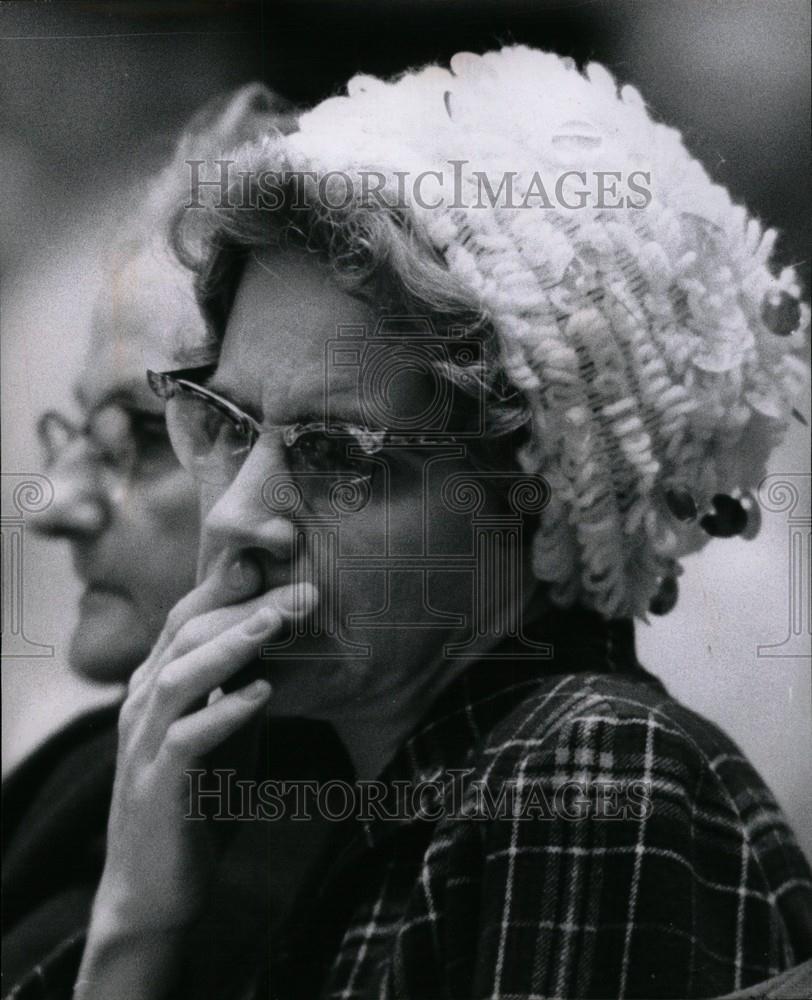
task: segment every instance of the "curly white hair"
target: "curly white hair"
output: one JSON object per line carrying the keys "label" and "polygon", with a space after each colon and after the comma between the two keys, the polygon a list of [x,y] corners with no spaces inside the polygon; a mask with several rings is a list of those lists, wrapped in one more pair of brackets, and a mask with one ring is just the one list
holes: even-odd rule
{"label": "curly white hair", "polygon": [[[717,536],[741,533],[757,513],[752,493],[766,472],[766,460],[786,429],[809,368],[801,358],[810,317],[793,270],[770,268],[775,234],[746,212],[689,154],[678,131],[654,121],[636,89],[618,86],[605,68],[591,63],[582,74],[571,60],[517,45],[480,56],[458,54],[447,69],[432,65],[388,82],[362,75],[349,81],[346,96],[330,98],[299,118],[297,131],[268,135],[231,153],[235,175],[298,174],[313,226],[330,230],[324,245],[339,269],[352,270],[360,259],[385,264],[419,303],[481,316],[495,339],[495,363],[523,400],[521,411],[530,433],[516,455],[523,471],[546,477],[553,499],[541,516],[533,544],[533,570],[559,605],[583,604],[609,617],[667,611],[675,597],[680,558]],[[268,238],[268,225],[215,203],[216,191],[209,190],[208,230],[197,266],[210,302],[216,275],[212,262],[226,238],[248,246]],[[575,183],[597,173],[647,178],[645,203],[541,199],[539,191],[573,193]],[[436,180],[430,205],[402,178],[429,171]],[[512,203],[482,195],[483,174],[490,178],[489,195],[509,176]],[[379,178],[375,205],[369,205],[369,177]]]}

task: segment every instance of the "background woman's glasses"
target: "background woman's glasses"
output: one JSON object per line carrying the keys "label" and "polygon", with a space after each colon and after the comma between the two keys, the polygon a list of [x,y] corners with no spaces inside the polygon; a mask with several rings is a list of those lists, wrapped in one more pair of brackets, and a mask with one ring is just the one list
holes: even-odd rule
{"label": "background woman's glasses", "polygon": [[55,410],[45,411],[37,422],[37,434],[47,467],[53,467],[70,447],[81,439],[85,442],[90,457],[98,467],[120,477],[129,477],[138,471],[148,472],[152,466],[165,468],[167,458],[171,456],[171,448],[164,415],[137,408],[121,400],[108,400],[93,408],[82,422],[77,423]]}

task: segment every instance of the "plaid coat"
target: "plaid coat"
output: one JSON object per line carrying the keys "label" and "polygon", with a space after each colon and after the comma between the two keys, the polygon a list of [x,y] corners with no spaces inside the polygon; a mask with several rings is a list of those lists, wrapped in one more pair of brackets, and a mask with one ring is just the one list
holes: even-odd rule
{"label": "plaid coat", "polygon": [[[717,727],[674,701],[635,661],[631,623],[600,624],[587,618],[575,639],[555,643],[555,656],[540,671],[539,664],[482,661],[452,683],[385,773],[388,784],[438,781],[436,800],[423,795],[412,815],[397,820],[376,818],[338,836],[331,867],[317,875],[286,940],[273,949],[268,975],[255,991],[255,998],[455,998],[710,997],[761,981],[812,954],[812,876],[772,795],[738,748]],[[505,788],[510,806],[499,808]]]}
{"label": "plaid coat", "polygon": [[[554,641],[550,660],[531,663],[505,658],[480,661],[453,680],[383,774],[387,798],[368,814],[337,824],[323,865],[316,868],[282,934],[269,943],[258,971],[234,966],[233,997],[258,1000],[408,997],[423,1000],[468,998],[713,997],[763,980],[812,954],[812,875],[771,794],[735,745],[714,725],[680,705],[635,661],[632,624],[574,615]],[[19,1000],[59,997],[75,960],[68,951]]]}

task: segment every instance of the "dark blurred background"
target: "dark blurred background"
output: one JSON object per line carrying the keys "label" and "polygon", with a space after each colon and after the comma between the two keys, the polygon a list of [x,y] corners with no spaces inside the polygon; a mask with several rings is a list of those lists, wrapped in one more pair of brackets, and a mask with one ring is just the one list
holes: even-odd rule
{"label": "dark blurred background", "polygon": [[208,96],[259,78],[297,102],[311,103],[339,89],[352,73],[390,74],[429,61],[446,60],[458,50],[482,51],[505,42],[521,42],[608,65],[620,80],[637,84],[658,117],[681,128],[691,149],[733,194],[784,234],[779,250],[784,261],[802,262],[808,280],[809,194],[809,6],[806,0],[393,0],[191,0],[185,2],[5,2],[0,5],[3,175],[20,193],[11,203],[3,250],[12,254],[30,238],[32,223],[51,226],[69,191],[69,199],[154,166],[181,125]]}
{"label": "dark blurred background", "polygon": [[[799,264],[809,290],[810,16],[808,0],[256,0],[162,2],[51,2],[0,2],[0,212],[0,351],[2,355],[3,469],[14,474],[42,469],[32,427],[44,408],[70,406],[70,384],[79,367],[105,251],[102,223],[134,180],[142,180],[161,164],[182,124],[210,97],[259,78],[298,103],[311,103],[338,90],[354,72],[389,74],[465,50],[476,52],[517,41],[607,65],[620,81],[636,84],[657,117],[682,130],[689,148],[736,198],[781,232],[778,259]],[[812,757],[812,707],[808,657],[765,659],[757,655],[758,644],[780,643],[787,631],[787,515],[772,514],[755,542],[731,540],[688,562],[675,612],[637,631],[641,659],[684,701],[721,724],[739,741],[776,791],[812,858],[812,798],[807,764]],[[79,594],[65,547],[28,537],[23,581],[27,635],[54,646],[53,659],[3,659],[3,765],[7,769],[49,731],[104,694],[70,676],[64,661]],[[796,423],[770,468],[786,475],[809,476],[809,432]],[[809,395],[799,406],[809,415]]]}

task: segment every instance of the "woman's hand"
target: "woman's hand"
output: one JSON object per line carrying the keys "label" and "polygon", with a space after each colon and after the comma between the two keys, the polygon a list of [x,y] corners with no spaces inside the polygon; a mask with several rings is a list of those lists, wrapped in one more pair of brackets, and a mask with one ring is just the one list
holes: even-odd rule
{"label": "woman's hand", "polygon": [[199,914],[206,896],[212,851],[209,823],[185,818],[189,811],[189,786],[185,772],[237,730],[265,705],[272,691],[268,681],[258,680],[208,703],[209,695],[257,657],[261,646],[279,633],[288,620],[308,612],[315,605],[316,591],[309,583],[282,587],[254,597],[261,585],[259,569],[247,558],[234,566],[222,566],[174,607],[151,656],[134,674],[120,715],[118,760],[109,822],[106,864],[94,905],[91,933],[99,929],[114,937],[142,937],[185,929]]}

